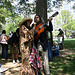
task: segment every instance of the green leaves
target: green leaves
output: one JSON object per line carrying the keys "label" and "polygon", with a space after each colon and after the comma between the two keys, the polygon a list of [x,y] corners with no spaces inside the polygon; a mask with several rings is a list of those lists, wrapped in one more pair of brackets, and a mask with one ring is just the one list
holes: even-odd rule
{"label": "green leaves", "polygon": [[0,6],[0,28],[2,31],[2,28],[6,30],[8,34],[11,30],[14,31],[15,31],[18,26],[19,22],[22,18],[23,17],[18,16],[18,12],[17,14],[15,8],[17,8],[11,5],[13,4],[10,4],[14,1],[10,0],[2,0],[1,2],[0,0],[1,5]]}
{"label": "green leaves", "polygon": [[56,21],[57,25],[61,26],[65,32],[67,36],[70,32],[71,34],[74,29],[75,31],[75,22],[73,18],[72,14],[70,14],[70,11],[64,10],[60,12],[62,13],[61,14],[58,18],[57,20],[56,18]]}
{"label": "green leaves", "polygon": [[14,31],[18,28],[19,22],[24,18],[20,16],[16,16],[14,17],[9,17],[9,19],[7,21],[6,28],[5,28],[7,33],[9,33],[11,31],[16,32]]}
{"label": "green leaves", "polygon": [[6,23],[6,19],[4,19],[12,14],[8,11],[6,10],[8,9],[1,8],[0,11],[0,22],[1,24],[5,24]]}

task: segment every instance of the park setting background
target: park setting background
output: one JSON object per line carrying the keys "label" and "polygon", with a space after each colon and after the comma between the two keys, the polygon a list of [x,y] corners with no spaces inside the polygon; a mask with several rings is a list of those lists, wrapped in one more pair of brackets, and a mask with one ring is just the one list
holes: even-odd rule
{"label": "park setting background", "polygon": [[[58,29],[60,28],[64,31],[65,35],[64,45],[64,49],[65,50],[61,51],[60,50],[61,56],[62,57],[54,58],[54,60],[49,63],[50,65],[50,67],[51,75],[75,75],[75,0],[47,0],[47,13],[48,19],[54,12],[58,11],[60,13],[55,17],[54,17],[52,22],[53,24],[53,39],[54,41],[58,41],[57,39]],[[5,29],[7,33],[7,35],[8,35],[10,31],[16,32],[15,31],[18,27],[19,22],[25,17],[31,17],[33,18],[36,12],[36,8],[35,10],[36,4],[36,0],[25,0],[25,2],[18,0],[0,0],[0,36],[3,29]],[[10,49],[9,51],[9,57],[10,55]],[[1,61],[1,56],[0,58],[0,63]]]}

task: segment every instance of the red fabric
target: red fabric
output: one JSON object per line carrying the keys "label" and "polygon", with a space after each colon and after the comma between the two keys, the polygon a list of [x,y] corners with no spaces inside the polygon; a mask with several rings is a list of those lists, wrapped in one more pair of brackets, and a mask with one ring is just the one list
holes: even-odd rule
{"label": "red fabric", "polygon": [[36,69],[37,68],[41,70],[42,70],[42,66],[39,56],[38,52],[35,46],[32,48],[32,51],[30,56],[29,61],[32,67]]}

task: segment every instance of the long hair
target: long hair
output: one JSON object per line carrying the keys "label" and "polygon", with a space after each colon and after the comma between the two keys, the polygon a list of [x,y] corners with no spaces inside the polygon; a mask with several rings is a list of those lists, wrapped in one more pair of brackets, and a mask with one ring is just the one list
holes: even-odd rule
{"label": "long hair", "polygon": [[41,19],[40,15],[35,15],[34,20],[35,23],[35,17],[38,16],[40,21],[38,22],[41,23],[42,23],[42,19]]}
{"label": "long hair", "polygon": [[31,29],[30,26],[28,28],[27,24],[28,20],[26,21],[21,25],[25,25],[29,30]]}

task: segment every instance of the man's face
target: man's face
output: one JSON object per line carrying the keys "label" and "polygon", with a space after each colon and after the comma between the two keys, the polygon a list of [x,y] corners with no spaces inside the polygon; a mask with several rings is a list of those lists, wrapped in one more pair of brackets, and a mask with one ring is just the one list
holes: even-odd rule
{"label": "man's face", "polygon": [[36,23],[40,21],[39,16],[35,16],[34,20]]}

